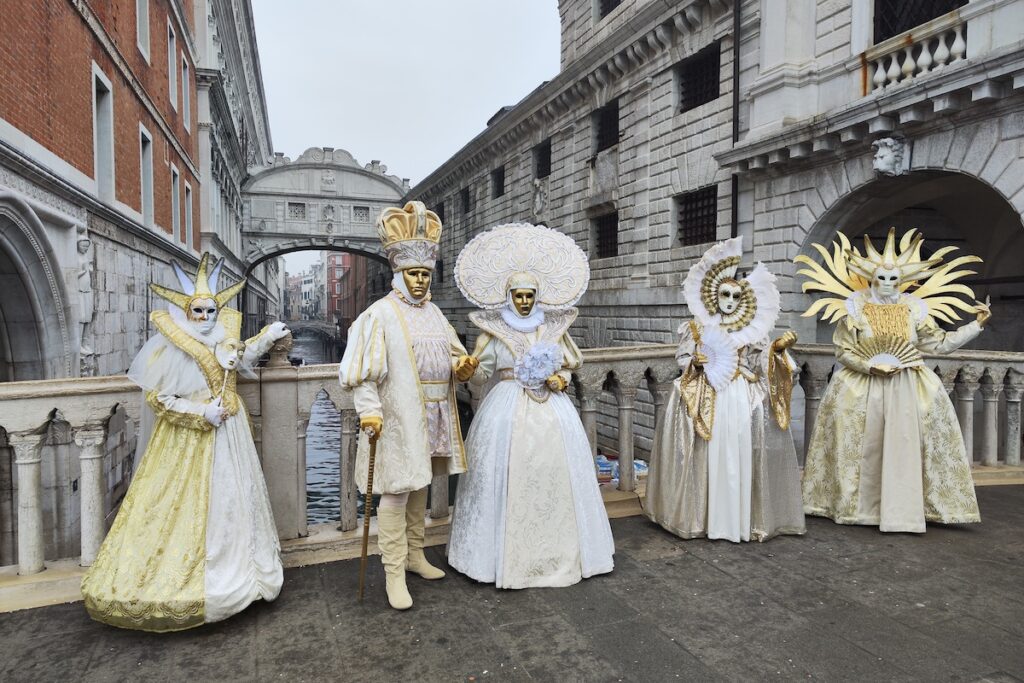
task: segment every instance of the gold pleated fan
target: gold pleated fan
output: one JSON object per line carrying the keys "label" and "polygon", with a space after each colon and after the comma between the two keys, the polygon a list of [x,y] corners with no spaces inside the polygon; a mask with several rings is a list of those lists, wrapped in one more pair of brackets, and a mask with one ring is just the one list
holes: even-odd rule
{"label": "gold pleated fan", "polygon": [[899,368],[905,368],[923,365],[923,357],[919,350],[908,341],[887,335],[861,337],[853,350],[856,355],[864,359],[869,366],[884,364]]}

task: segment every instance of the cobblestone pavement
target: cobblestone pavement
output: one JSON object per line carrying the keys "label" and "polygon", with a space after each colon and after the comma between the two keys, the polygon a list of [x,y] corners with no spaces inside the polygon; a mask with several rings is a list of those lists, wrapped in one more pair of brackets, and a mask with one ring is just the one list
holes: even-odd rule
{"label": "cobblestone pavement", "polygon": [[[256,605],[226,622],[183,633],[162,636],[116,630],[90,621],[80,603],[0,615],[0,681],[282,680],[393,681],[525,680],[636,681],[694,680],[1013,681],[1024,679],[1024,597],[1021,592],[1024,563],[1024,486],[979,488],[984,524],[965,527],[930,526],[926,536],[883,534],[872,528],[842,527],[822,519],[808,519],[808,535],[748,544],[679,540],[639,517],[612,521],[617,545],[616,571],[567,589],[498,591],[455,574],[438,583],[409,578],[415,607],[404,614],[386,608],[379,558],[372,558],[367,601],[355,602],[358,560],[288,570],[282,595],[275,603]],[[443,548],[431,548],[432,559],[443,565]]]}

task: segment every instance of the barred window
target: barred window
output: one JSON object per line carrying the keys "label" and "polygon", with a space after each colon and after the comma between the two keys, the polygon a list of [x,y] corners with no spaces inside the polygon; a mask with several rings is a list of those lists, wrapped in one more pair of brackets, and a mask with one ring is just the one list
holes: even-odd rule
{"label": "barred window", "polygon": [[499,198],[505,194],[505,170],[504,166],[500,166],[491,172],[491,178],[492,198]]}
{"label": "barred window", "polygon": [[445,222],[445,206],[443,200],[434,207],[433,211],[438,217],[443,226]]}
{"label": "barred window", "polygon": [[707,187],[676,196],[674,200],[679,237],[683,245],[695,245],[713,242],[717,239],[717,185],[712,185]]}
{"label": "barred window", "polygon": [[536,146],[533,153],[534,161],[534,174],[536,178],[540,179],[548,177],[551,173],[552,151],[552,140],[548,138]]}
{"label": "barred window", "polygon": [[616,145],[619,141],[619,106],[618,99],[615,99],[593,113],[593,123],[595,131],[595,152],[599,152]]}
{"label": "barred window", "polygon": [[460,192],[462,211],[464,215],[470,213],[472,210],[472,199],[470,189],[469,187],[465,187]]}
{"label": "barred window", "polygon": [[599,13],[599,18],[603,19],[621,4],[622,0],[597,0],[598,11]]}
{"label": "barred window", "polygon": [[289,219],[305,220],[306,216],[306,205],[303,203],[299,203],[289,202],[287,205]]}
{"label": "barred window", "polygon": [[967,5],[969,0],[874,0],[874,42],[877,44],[954,10]]}
{"label": "barred window", "polygon": [[674,69],[678,96],[677,111],[681,113],[692,109],[718,98],[720,93],[721,61],[720,43],[716,41],[678,63]]}
{"label": "barred window", "polygon": [[609,213],[591,219],[597,258],[606,258],[618,256],[618,229],[619,223],[617,211]]}
{"label": "barred window", "polygon": [[367,223],[370,219],[370,211],[369,207],[363,206],[353,206],[353,222],[362,223]]}

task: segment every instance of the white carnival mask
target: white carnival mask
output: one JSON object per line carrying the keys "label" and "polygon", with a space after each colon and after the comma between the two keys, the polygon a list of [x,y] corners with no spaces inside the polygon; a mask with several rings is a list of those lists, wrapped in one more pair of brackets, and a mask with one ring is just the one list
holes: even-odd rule
{"label": "white carnival mask", "polygon": [[728,316],[734,312],[739,305],[742,297],[743,291],[741,286],[737,282],[730,280],[725,280],[719,287],[717,297],[719,311],[724,315]]}
{"label": "white carnival mask", "polygon": [[900,286],[900,270],[894,264],[884,264],[874,271],[871,285],[877,294],[883,297],[892,297],[898,294]]}
{"label": "white carnival mask", "polygon": [[241,361],[241,356],[244,350],[244,344],[238,339],[229,337],[218,343],[215,348],[215,355],[220,366],[226,370],[233,370],[237,368]]}

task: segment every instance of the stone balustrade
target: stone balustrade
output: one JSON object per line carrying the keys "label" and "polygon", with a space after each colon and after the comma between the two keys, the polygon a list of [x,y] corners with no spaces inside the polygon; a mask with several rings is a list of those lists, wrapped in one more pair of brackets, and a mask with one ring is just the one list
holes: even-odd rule
{"label": "stone balustrade", "polygon": [[967,23],[958,12],[952,12],[914,28],[912,32],[897,35],[869,49],[864,56],[865,62],[871,66],[871,81],[874,93],[881,93],[887,89],[907,84],[916,78],[934,71],[939,71],[964,59],[967,52]]}
{"label": "stone balustrade", "polygon": [[[124,450],[140,417],[141,396],[138,388],[122,375],[96,378],[0,383],[0,455],[13,454],[16,505],[0,506],[0,530],[7,524],[17,536],[16,562],[22,575],[42,571],[49,557],[44,539],[51,517],[44,491],[44,473],[55,471],[44,462],[49,425],[57,419],[68,426],[77,452],[77,490],[80,506],[80,562],[86,566],[93,561],[117,504],[111,491],[114,448]],[[337,385],[335,365],[291,367],[283,346],[272,351],[270,364],[260,370],[258,379],[241,383],[239,390],[252,415],[253,429],[281,539],[307,536],[305,437],[313,401],[324,391],[341,415],[339,527],[344,531],[357,528],[357,495],[353,478],[358,420],[349,393]],[[619,454],[620,490],[635,490],[633,461],[641,436],[635,426],[638,413],[653,415],[654,425],[660,424],[673,381],[679,375],[672,344],[584,350],[584,365],[574,374],[572,390],[595,454],[599,444],[599,420],[615,426],[613,440],[600,445]],[[1021,398],[1024,391],[1024,352],[961,351],[948,356],[926,358],[953,397],[971,460],[980,465],[1020,465],[1021,435]],[[830,345],[797,345],[793,351],[801,366],[798,395],[794,403],[794,422],[812,426],[834,362]],[[431,485],[431,516],[444,518],[449,512],[447,476],[439,476]],[[602,396],[612,396],[613,414],[602,414]],[[804,429],[804,445],[811,430]]]}

